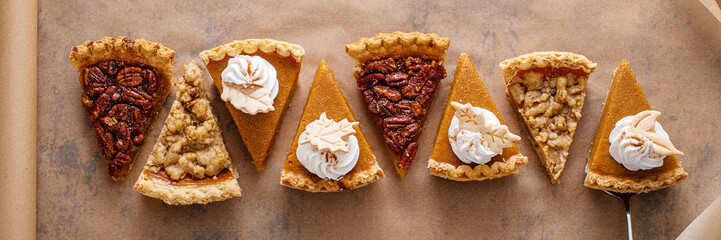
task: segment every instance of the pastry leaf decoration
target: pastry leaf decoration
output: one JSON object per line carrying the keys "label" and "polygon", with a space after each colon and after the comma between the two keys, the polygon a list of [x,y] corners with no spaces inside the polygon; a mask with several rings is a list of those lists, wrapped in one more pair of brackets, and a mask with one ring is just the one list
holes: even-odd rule
{"label": "pastry leaf decoration", "polygon": [[348,136],[355,134],[354,126],[358,126],[359,122],[350,122],[346,119],[344,119],[339,122],[334,121],[327,118],[325,112],[320,115],[320,118],[307,125],[305,130],[306,134],[304,139],[300,139],[299,144],[303,144],[310,143],[320,151],[325,151],[334,152],[338,151],[349,152],[347,140]]}
{"label": "pastry leaf decoration", "polygon": [[[273,101],[270,97],[270,90],[259,86],[249,86],[251,87],[241,88],[238,89],[242,94],[239,95],[238,99],[230,102],[235,106],[240,106],[246,110],[249,114],[254,115],[258,113],[263,113],[273,111],[275,110],[273,106]],[[240,101],[237,105],[233,101]]]}
{"label": "pastry leaf decoration", "polygon": [[511,133],[506,125],[495,125],[487,123],[486,122],[482,112],[478,111],[470,104],[461,104],[457,102],[451,102],[452,107],[456,109],[455,115],[459,121],[459,127],[461,130],[465,130],[473,132],[481,133],[484,141],[486,142],[488,147],[494,152],[501,153],[503,149],[513,146],[513,141],[517,141],[521,139],[520,137]]}
{"label": "pastry leaf decoration", "polygon": [[635,132],[644,136],[651,140],[653,145],[653,151],[660,155],[684,155],[682,152],[675,148],[669,138],[658,134],[654,130],[657,117],[661,114],[660,112],[651,110],[648,110],[637,113],[634,117],[629,127],[629,131]]}

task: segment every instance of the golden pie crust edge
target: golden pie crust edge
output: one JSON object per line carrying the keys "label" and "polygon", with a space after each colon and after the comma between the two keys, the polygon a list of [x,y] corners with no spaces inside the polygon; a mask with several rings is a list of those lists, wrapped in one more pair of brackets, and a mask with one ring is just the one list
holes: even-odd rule
{"label": "golden pie crust edge", "polygon": [[305,54],[305,51],[302,46],[286,42],[270,39],[245,39],[247,40],[236,41],[208,50],[203,51],[199,55],[206,65],[211,61],[219,61],[228,56],[234,57],[242,53],[253,54],[260,50],[262,52],[268,54],[276,53],[283,57],[293,57],[297,62],[301,62]]}
{"label": "golden pie crust edge", "polygon": [[161,74],[163,80],[169,83],[172,76],[172,65],[174,58],[175,52],[159,43],[148,41],[144,39],[130,39],[124,36],[116,38],[105,37],[97,41],[87,41],[80,45],[73,47],[69,59],[73,65],[77,67],[82,71],[82,69],[99,62],[110,60],[118,60],[143,63],[155,68],[157,74]]}
{"label": "golden pie crust edge", "polygon": [[237,181],[237,172],[232,168],[228,168],[231,170],[233,177],[227,180],[205,185],[196,185],[174,186],[153,181],[148,175],[143,173],[135,184],[133,189],[149,197],[160,199],[167,204],[172,205],[206,204],[212,202],[225,200],[234,197],[241,196],[241,190]]}
{"label": "golden pie crust edge", "polygon": [[499,64],[499,65],[503,71],[503,75],[507,84],[515,76],[518,71],[528,70],[534,68],[559,68],[566,67],[572,69],[579,69],[588,74],[592,73],[596,69],[597,64],[590,61],[589,59],[582,55],[566,52],[556,52],[548,51],[546,52],[537,52],[526,54],[510,59],[505,60]]}
{"label": "golden pie crust edge", "polygon": [[495,162],[490,165],[484,164],[478,165],[472,168],[468,165],[455,166],[451,164],[443,162],[438,162],[432,159],[429,159],[428,166],[431,175],[453,180],[458,181],[478,181],[498,178],[512,174],[517,174],[519,171],[519,166],[526,164],[529,159],[521,154],[518,154],[505,161]]}
{"label": "golden pie crust edge", "polygon": [[656,176],[650,176],[637,179],[622,179],[615,177],[592,172],[588,172],[584,184],[587,187],[595,189],[611,191],[622,193],[634,193],[647,192],[673,186],[681,182],[687,178],[688,174],[680,166],[672,171],[666,172]]}
{"label": "golden pie crust edge", "polygon": [[345,49],[347,54],[361,63],[368,61],[390,56],[419,56],[443,62],[450,43],[450,39],[446,37],[441,37],[434,33],[428,33],[412,32],[408,33],[396,31],[392,33],[379,33],[375,36],[371,38],[363,38],[356,42],[345,45]]}
{"label": "golden pie crust edge", "polygon": [[[312,192],[336,192],[355,189],[368,185],[384,177],[384,174],[376,162],[368,169],[345,176],[340,180],[326,180],[326,179],[315,182],[310,178],[304,175],[288,171],[284,169],[281,174],[280,183],[282,185],[301,190]],[[338,184],[342,182],[342,186]]]}

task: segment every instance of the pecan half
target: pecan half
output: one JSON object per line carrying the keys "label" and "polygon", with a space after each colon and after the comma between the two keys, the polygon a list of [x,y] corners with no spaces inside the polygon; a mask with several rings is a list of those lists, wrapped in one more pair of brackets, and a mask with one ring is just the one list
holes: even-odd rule
{"label": "pecan half", "polygon": [[388,87],[382,86],[376,86],[373,88],[376,93],[382,97],[390,100],[395,102],[401,100],[402,96],[399,92],[395,90]]}
{"label": "pecan half", "polygon": [[418,148],[418,144],[415,142],[411,142],[413,143],[410,143],[401,156],[401,159],[399,163],[398,167],[402,169],[408,169],[416,153]]}
{"label": "pecan half", "polygon": [[87,74],[84,83],[86,87],[93,84],[101,84],[107,82],[107,77],[102,73],[101,69],[97,67],[95,67],[87,69]]}
{"label": "pecan half", "polygon": [[140,107],[144,108],[148,107],[151,103],[152,99],[152,97],[143,92],[136,89],[127,89],[123,90],[122,95],[123,100],[134,105],[140,106]]}
{"label": "pecan half", "polygon": [[124,86],[129,87],[135,86],[141,83],[143,80],[142,72],[143,70],[137,67],[128,67],[123,69],[118,72],[117,77],[118,83]]}

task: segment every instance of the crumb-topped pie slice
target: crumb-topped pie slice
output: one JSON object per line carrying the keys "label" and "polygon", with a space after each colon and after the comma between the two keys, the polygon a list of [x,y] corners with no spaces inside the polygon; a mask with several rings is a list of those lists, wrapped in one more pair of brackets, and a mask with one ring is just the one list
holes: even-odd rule
{"label": "crumb-topped pie slice", "polygon": [[291,99],[296,87],[303,57],[305,53],[304,49],[298,45],[270,39],[247,39],[226,44],[200,53],[200,57],[204,62],[221,95],[221,99],[224,101],[252,158],[258,172],[262,171],[270,149],[273,143],[281,121]]}
{"label": "crumb-topped pie slice", "polygon": [[207,97],[200,69],[194,62],[184,66],[185,74],[176,84],[178,89],[177,97],[172,106],[169,115],[144,168],[133,188],[146,196],[160,199],[170,205],[204,204],[215,201],[219,201],[241,195],[241,190],[238,184],[237,175],[222,139],[221,132]]}
{"label": "crumb-topped pie slice", "polygon": [[311,87],[295,137],[282,170],[280,184],[293,188],[314,192],[335,192],[354,189],[370,184],[384,177],[384,173],[377,164],[376,159],[360,128],[344,95],[337,84],[333,73],[323,60],[317,71]]}
{"label": "crumb-topped pie slice", "polygon": [[430,174],[457,181],[483,180],[501,177],[519,172],[519,167],[527,163],[527,159],[519,150],[513,142],[521,138],[510,133],[493,101],[485,87],[473,63],[467,54],[461,54],[455,71],[454,78],[441,122],[439,126],[428,166]]}
{"label": "crumb-topped pie slice", "polygon": [[402,178],[413,160],[419,147],[417,141],[421,131],[423,123],[432,99],[439,83],[446,75],[444,64],[446,53],[450,43],[449,38],[443,38],[433,33],[427,34],[415,32],[408,33],[400,32],[381,33],[371,38],[365,38],[345,46],[347,54],[356,60],[356,66],[354,72],[358,87],[362,93],[370,111],[382,133],[386,144],[389,148],[395,169]]}
{"label": "crumb-topped pie slice", "polygon": [[591,62],[584,56],[572,53],[560,52],[536,52],[506,60],[500,63],[507,89],[507,94],[531,140],[536,151],[551,178],[551,183],[559,183],[560,179],[577,126],[585,98],[587,84],[589,75],[595,70],[596,64]]}
{"label": "crumb-topped pie slice", "polygon": [[688,174],[684,171],[675,155],[684,155],[671,142],[668,135],[656,118],[661,114],[657,111],[653,111],[627,61],[624,60],[616,70],[605,103],[592,145],[586,169],[587,173],[585,181],[585,186],[596,189],[627,193],[647,192],[675,185],[686,179]]}
{"label": "crumb-topped pie slice", "polygon": [[109,174],[116,181],[122,181],[131,168],[139,148],[145,140],[148,131],[169,92],[172,75],[172,65],[175,52],[158,43],[140,39],[132,39],[125,37],[114,38],[106,37],[98,41],[88,41],[73,48],[69,57],[72,64],[77,67],[80,74],[79,79],[83,91],[81,99],[85,110],[90,117],[101,151],[108,165]]}

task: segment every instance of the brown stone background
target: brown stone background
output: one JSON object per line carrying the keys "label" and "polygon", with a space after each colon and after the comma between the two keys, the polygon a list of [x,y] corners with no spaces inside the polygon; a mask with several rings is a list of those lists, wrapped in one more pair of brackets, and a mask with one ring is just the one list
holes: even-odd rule
{"label": "brown stone background", "polygon": [[[81,239],[114,238],[188,239],[279,238],[401,238],[620,239],[626,236],[623,205],[611,196],[582,186],[587,155],[612,74],[622,59],[628,60],[654,108],[664,113],[659,119],[677,147],[687,154],[681,158],[690,178],[678,186],[637,196],[632,203],[634,229],[637,239],[673,239],[721,193],[719,131],[721,107],[721,24],[697,1],[537,1],[529,4],[512,1],[291,1],[287,2],[191,1],[40,1],[38,5],[38,134],[37,224],[38,238]],[[183,63],[199,61],[198,52],[235,40],[250,38],[272,38],[300,44],[307,50],[299,85],[263,173],[256,173],[249,156],[224,105],[205,75],[215,113],[220,121],[226,145],[239,172],[242,197],[202,206],[169,206],[131,190],[145,162],[175,94],[170,95],[126,182],[117,183],[110,180],[88,119],[81,105],[77,70],[67,60],[71,48],[85,41],[120,35],[157,41],[176,51],[175,78],[180,76]],[[519,174],[491,181],[460,183],[429,176],[426,163],[460,52],[469,53],[512,132],[523,131],[506,99],[498,62],[521,54],[546,50],[567,51],[583,54],[599,65],[590,79],[587,99],[561,184],[552,186],[524,133],[518,147],[530,158]],[[434,32],[452,39],[446,66],[448,74],[436,95],[429,114],[416,159],[402,181],[394,171],[384,143],[360,97],[351,74],[354,62],[345,54],[343,46],[358,39],[396,30]],[[313,74],[322,58],[331,66],[387,176],[373,185],[349,192],[326,194],[311,194],[278,185],[281,168],[299,120]]]}

